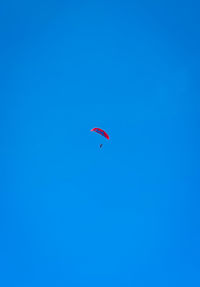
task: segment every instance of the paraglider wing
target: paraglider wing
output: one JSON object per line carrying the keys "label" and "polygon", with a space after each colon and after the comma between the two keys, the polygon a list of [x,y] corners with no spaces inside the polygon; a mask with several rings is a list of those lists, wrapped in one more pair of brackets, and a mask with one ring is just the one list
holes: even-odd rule
{"label": "paraglider wing", "polygon": [[109,140],[109,135],[103,130],[99,128],[94,128],[90,131],[93,131],[98,133],[105,137],[105,138]]}

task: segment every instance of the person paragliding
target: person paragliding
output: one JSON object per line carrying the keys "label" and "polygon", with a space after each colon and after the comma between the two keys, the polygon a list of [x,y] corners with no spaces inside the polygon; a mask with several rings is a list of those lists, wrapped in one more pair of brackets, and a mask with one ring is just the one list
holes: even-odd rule
{"label": "person paragliding", "polygon": [[[109,140],[109,135],[103,130],[99,128],[94,128],[90,130],[93,132],[95,132],[101,135],[107,139]],[[101,149],[103,145],[103,144],[101,142],[100,147]]]}

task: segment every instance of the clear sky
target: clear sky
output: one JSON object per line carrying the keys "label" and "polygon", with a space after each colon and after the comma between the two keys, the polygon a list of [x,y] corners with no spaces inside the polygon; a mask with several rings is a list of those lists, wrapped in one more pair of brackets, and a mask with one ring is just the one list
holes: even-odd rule
{"label": "clear sky", "polygon": [[[200,286],[200,182],[199,177],[200,143],[199,128],[200,86],[199,82],[200,68],[200,1],[171,0],[153,1],[142,0],[92,1],[43,0],[15,1],[8,0],[0,2],[0,185],[0,287],[41,287],[48,286],[93,287],[112,286],[193,287]],[[110,141],[103,140],[101,136],[89,131],[94,127],[104,128],[110,136]],[[99,148],[99,143],[104,143],[103,148]]]}

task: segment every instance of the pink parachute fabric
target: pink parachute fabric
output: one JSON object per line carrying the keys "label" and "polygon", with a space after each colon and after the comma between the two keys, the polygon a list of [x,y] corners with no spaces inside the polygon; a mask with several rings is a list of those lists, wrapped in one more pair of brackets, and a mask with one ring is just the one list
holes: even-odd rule
{"label": "pink parachute fabric", "polygon": [[99,128],[94,128],[90,130],[93,131],[97,133],[98,133],[103,136],[107,139],[109,140],[109,135],[103,130]]}

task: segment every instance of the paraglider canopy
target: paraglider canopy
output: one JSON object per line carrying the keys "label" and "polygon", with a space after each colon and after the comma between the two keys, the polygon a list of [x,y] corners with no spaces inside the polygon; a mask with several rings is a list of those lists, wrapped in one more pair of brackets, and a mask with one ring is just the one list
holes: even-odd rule
{"label": "paraglider canopy", "polygon": [[99,128],[94,128],[90,130],[100,134],[105,137],[105,138],[109,140],[109,135],[103,130]]}

